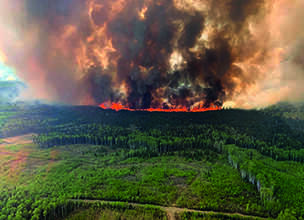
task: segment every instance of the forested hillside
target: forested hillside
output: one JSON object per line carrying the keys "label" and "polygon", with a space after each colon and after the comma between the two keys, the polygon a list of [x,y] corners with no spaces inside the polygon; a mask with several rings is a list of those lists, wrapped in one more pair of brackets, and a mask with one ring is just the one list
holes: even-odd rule
{"label": "forested hillside", "polygon": [[276,116],[281,118],[284,119],[287,124],[292,128],[296,130],[304,131],[304,103],[300,103],[292,104],[284,102],[276,104],[265,109],[263,111],[272,116]]}
{"label": "forested hillside", "polygon": [[[106,219],[114,216],[127,219],[168,219],[170,207],[178,207],[204,211],[214,211],[218,214],[206,214],[174,213],[175,219],[219,219],[272,218],[291,219],[295,217],[300,218],[304,216],[304,164],[304,133],[300,110],[296,110],[295,117],[285,112],[293,112],[292,108],[277,106],[262,110],[241,110],[235,109],[195,113],[136,112],[104,110],[98,107],[86,106],[67,106],[17,103],[19,104],[1,105],[0,110],[0,155],[1,166],[0,173],[0,219],[57,219],[69,217],[71,219],[84,219],[85,213]],[[85,203],[89,200],[104,201],[118,201],[153,206],[143,207],[121,204],[92,206]],[[9,142],[22,134],[31,136],[32,142],[14,143]],[[236,217],[227,213],[240,213]]]}

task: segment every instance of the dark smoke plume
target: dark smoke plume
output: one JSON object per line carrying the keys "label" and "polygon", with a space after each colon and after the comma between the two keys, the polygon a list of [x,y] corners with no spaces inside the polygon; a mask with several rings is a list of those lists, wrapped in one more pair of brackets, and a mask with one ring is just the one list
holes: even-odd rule
{"label": "dark smoke plume", "polygon": [[[8,64],[16,67],[18,71],[22,70],[21,77],[34,87],[44,91],[46,97],[70,103],[100,104],[106,102],[116,102],[133,109],[197,107],[222,106],[224,102],[236,100],[255,86],[265,75],[268,70],[277,68],[270,61],[275,50],[271,37],[273,33],[266,28],[272,25],[269,19],[272,15],[272,9],[279,3],[275,1],[255,0],[143,0],[24,0],[14,4],[6,0],[1,5],[13,9],[21,15],[17,20],[11,18],[7,25],[18,30],[16,42],[24,42],[17,48],[5,38],[5,44],[0,44],[0,48],[9,57]],[[301,63],[301,56],[294,57],[294,62]],[[9,35],[7,31],[2,30],[0,34]]]}

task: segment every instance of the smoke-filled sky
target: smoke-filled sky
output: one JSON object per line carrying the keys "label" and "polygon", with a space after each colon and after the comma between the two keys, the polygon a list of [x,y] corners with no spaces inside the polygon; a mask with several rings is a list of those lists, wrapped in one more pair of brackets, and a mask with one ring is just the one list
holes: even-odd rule
{"label": "smoke-filled sky", "polygon": [[246,108],[261,107],[287,100],[300,101],[304,99],[304,26],[304,0],[111,0],[0,0],[0,70],[13,70],[18,77],[26,82],[30,89],[24,96],[74,104],[96,104],[116,102],[130,108],[142,109],[149,108],[194,108],[207,107],[214,105]]}

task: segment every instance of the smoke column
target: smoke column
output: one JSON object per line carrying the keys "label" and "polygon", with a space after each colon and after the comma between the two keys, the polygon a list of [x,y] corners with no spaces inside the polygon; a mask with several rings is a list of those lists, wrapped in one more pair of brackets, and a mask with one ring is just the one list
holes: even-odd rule
{"label": "smoke column", "polygon": [[14,68],[20,78],[30,86],[32,95],[36,97],[73,104],[91,104],[95,105],[117,103],[130,109],[146,109],[150,108],[179,109],[207,108],[211,106],[231,106],[247,108],[260,107],[284,100],[303,101],[304,63],[304,17],[303,13],[304,3],[300,0],[225,0],[221,1],[209,0],[31,0],[0,0],[0,51],[6,66]]}

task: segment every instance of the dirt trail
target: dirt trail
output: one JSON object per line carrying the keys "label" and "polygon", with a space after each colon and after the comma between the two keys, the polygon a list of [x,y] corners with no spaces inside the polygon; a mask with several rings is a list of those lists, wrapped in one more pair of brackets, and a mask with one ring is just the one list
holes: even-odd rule
{"label": "dirt trail", "polygon": [[32,139],[33,133],[29,134],[28,134],[20,136],[11,137],[2,139],[3,143],[0,144],[0,155],[6,155],[15,157],[14,162],[14,167],[16,167],[20,162],[25,161],[26,157],[28,156],[28,152],[21,151],[19,152],[10,151],[9,148],[5,148],[7,147],[15,145],[31,144],[33,142]]}
{"label": "dirt trail", "polygon": [[11,137],[2,139],[2,141],[5,143],[0,144],[0,148],[1,147],[9,145],[24,144],[28,144],[32,143],[32,137],[34,134],[35,133],[31,133],[29,134],[18,136]]}
{"label": "dirt trail", "polygon": [[[158,207],[166,212],[168,220],[176,220],[176,214],[178,214],[184,212],[195,212],[205,214],[221,214],[230,216],[235,215],[239,216],[240,217],[250,217],[254,219],[262,220],[265,219],[265,220],[268,218],[264,218],[256,216],[247,215],[239,213],[230,213],[211,211],[204,211],[192,209],[175,207],[173,206],[162,206],[154,205],[152,206]],[[91,203],[98,202],[110,203],[114,203],[118,201],[97,200],[89,200],[73,199],[69,200],[72,201],[79,201]],[[147,204],[136,203],[126,202],[126,203],[135,207],[138,206],[142,206]],[[146,205],[150,205],[152,204],[148,204]]]}
{"label": "dirt trail", "polygon": [[14,149],[10,150],[11,145],[12,147],[18,145],[31,144],[32,142],[32,138],[33,134],[31,133],[32,134],[27,134],[25,135],[6,138],[2,139],[3,143],[0,144],[0,156],[11,156],[12,158],[8,160],[4,165],[10,166],[9,167],[9,172],[10,176],[15,178],[18,173],[27,160],[29,153],[29,152],[23,149]]}

